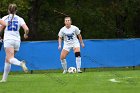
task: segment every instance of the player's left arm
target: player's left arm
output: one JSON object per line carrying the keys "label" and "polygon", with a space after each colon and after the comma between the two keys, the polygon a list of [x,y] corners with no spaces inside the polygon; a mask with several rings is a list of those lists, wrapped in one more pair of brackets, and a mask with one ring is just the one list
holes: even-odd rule
{"label": "player's left arm", "polygon": [[7,24],[4,20],[5,20],[5,18],[4,16],[1,20],[0,18],[0,39],[2,42],[2,31],[6,28],[4,27],[8,26],[8,22]]}
{"label": "player's left arm", "polygon": [[2,20],[0,18],[0,24],[4,26],[6,26],[6,23]]}
{"label": "player's left arm", "polygon": [[4,29],[6,25],[6,24],[1,18],[0,21],[0,39],[2,35],[2,32]]}
{"label": "player's left arm", "polygon": [[81,32],[78,27],[75,27],[75,29],[76,35],[77,35],[81,45],[83,48],[85,47],[82,37],[81,33],[80,35]]}
{"label": "player's left arm", "polygon": [[5,26],[1,25],[0,28],[0,41],[2,38],[2,31],[4,30]]}
{"label": "player's left arm", "polygon": [[85,47],[82,37],[81,33],[80,35],[79,33],[78,36],[80,43],[83,48]]}
{"label": "player's left arm", "polygon": [[2,36],[2,32],[5,27],[6,26],[1,25],[0,28],[0,51],[2,47],[2,41],[3,43]]}

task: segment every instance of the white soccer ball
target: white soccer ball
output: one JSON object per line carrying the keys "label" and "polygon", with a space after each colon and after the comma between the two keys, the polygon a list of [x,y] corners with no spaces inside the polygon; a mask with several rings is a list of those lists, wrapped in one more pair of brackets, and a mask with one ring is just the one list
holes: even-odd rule
{"label": "white soccer ball", "polygon": [[68,72],[71,73],[76,73],[76,68],[74,67],[69,67]]}

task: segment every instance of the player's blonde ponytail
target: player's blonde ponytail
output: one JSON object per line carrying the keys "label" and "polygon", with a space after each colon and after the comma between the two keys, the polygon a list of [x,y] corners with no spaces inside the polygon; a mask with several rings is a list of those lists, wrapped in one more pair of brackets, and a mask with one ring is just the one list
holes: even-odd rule
{"label": "player's blonde ponytail", "polygon": [[16,14],[17,9],[17,5],[15,4],[9,4],[8,11],[9,14],[12,14],[12,17],[10,23],[11,23],[14,17],[15,12]]}

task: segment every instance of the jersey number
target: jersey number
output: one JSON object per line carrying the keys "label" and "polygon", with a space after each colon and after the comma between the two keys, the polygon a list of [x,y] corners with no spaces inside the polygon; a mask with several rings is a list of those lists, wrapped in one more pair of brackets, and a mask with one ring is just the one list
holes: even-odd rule
{"label": "jersey number", "polygon": [[11,21],[7,22],[11,24],[8,25],[8,31],[17,31],[18,29],[18,21],[9,22]]}

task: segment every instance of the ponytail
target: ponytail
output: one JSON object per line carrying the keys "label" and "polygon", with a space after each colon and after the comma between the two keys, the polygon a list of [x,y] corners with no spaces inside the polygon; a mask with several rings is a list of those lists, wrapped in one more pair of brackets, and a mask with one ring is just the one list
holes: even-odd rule
{"label": "ponytail", "polygon": [[10,23],[11,23],[17,10],[17,5],[15,4],[9,4],[8,11],[9,14],[12,14],[12,19],[11,17]]}

